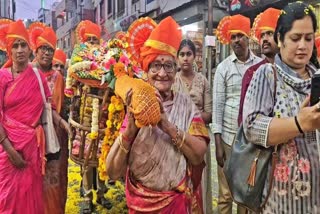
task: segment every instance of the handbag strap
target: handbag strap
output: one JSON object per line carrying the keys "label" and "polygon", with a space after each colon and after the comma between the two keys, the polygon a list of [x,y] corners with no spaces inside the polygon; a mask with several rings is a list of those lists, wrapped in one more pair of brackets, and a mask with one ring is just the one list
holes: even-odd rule
{"label": "handbag strap", "polygon": [[[274,173],[276,164],[278,160],[278,158],[277,147],[279,146],[275,145],[272,153],[271,166],[271,172],[269,175],[269,184],[267,194],[264,202],[262,206],[260,207],[263,209],[267,202],[272,190],[274,178]],[[273,93],[274,97],[274,103],[275,105],[276,97],[277,79],[277,72],[274,64],[272,67],[273,68],[274,80],[274,89]]]}
{"label": "handbag strap", "polygon": [[42,81],[38,70],[37,67],[33,67],[33,70],[38,80],[38,81],[40,88],[40,89],[42,96],[44,104],[46,103],[46,98],[44,90],[43,83]]}

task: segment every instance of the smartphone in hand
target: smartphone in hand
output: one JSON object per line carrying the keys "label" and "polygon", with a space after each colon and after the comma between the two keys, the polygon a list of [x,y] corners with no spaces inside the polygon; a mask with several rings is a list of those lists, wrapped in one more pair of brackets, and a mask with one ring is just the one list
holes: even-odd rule
{"label": "smartphone in hand", "polygon": [[314,74],[313,78],[312,76],[311,85],[311,92],[310,105],[312,106],[316,104],[320,101],[320,74]]}

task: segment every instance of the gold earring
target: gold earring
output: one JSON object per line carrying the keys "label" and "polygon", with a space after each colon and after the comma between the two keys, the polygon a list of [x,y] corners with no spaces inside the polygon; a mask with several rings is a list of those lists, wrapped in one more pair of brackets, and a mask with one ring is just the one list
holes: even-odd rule
{"label": "gold earring", "polygon": [[281,44],[282,43],[278,42],[278,48],[281,48]]}

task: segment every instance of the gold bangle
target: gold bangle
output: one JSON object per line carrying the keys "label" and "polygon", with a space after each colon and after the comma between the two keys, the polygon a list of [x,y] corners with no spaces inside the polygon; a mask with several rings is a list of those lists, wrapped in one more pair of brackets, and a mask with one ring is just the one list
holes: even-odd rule
{"label": "gold bangle", "polygon": [[119,136],[119,138],[118,143],[121,150],[126,154],[130,153],[129,152],[129,150],[124,147],[122,143],[123,143],[122,139],[123,141],[122,136],[122,132]]}
{"label": "gold bangle", "polygon": [[183,132],[183,137],[181,143],[178,148],[180,150],[182,147],[185,141],[186,136],[186,132]]}

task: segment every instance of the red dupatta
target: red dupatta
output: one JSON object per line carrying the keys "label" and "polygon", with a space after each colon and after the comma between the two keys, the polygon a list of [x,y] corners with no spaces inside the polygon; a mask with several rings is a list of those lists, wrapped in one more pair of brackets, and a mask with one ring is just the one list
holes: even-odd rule
{"label": "red dupatta", "polygon": [[[6,132],[9,140],[14,148],[19,152],[27,163],[26,167],[22,169],[18,169],[12,164],[8,158],[7,152],[4,151],[2,145],[0,148],[0,213],[12,213],[39,214],[43,213],[43,204],[42,191],[43,179],[41,171],[42,161],[40,145],[44,145],[43,131],[41,126],[38,125],[43,106],[43,101],[41,95],[38,81],[30,65],[18,76],[14,80],[11,72],[7,69],[0,70],[0,121]],[[50,94],[47,84],[44,84],[45,92],[47,96]],[[42,75],[42,81],[46,83],[45,79]]]}

